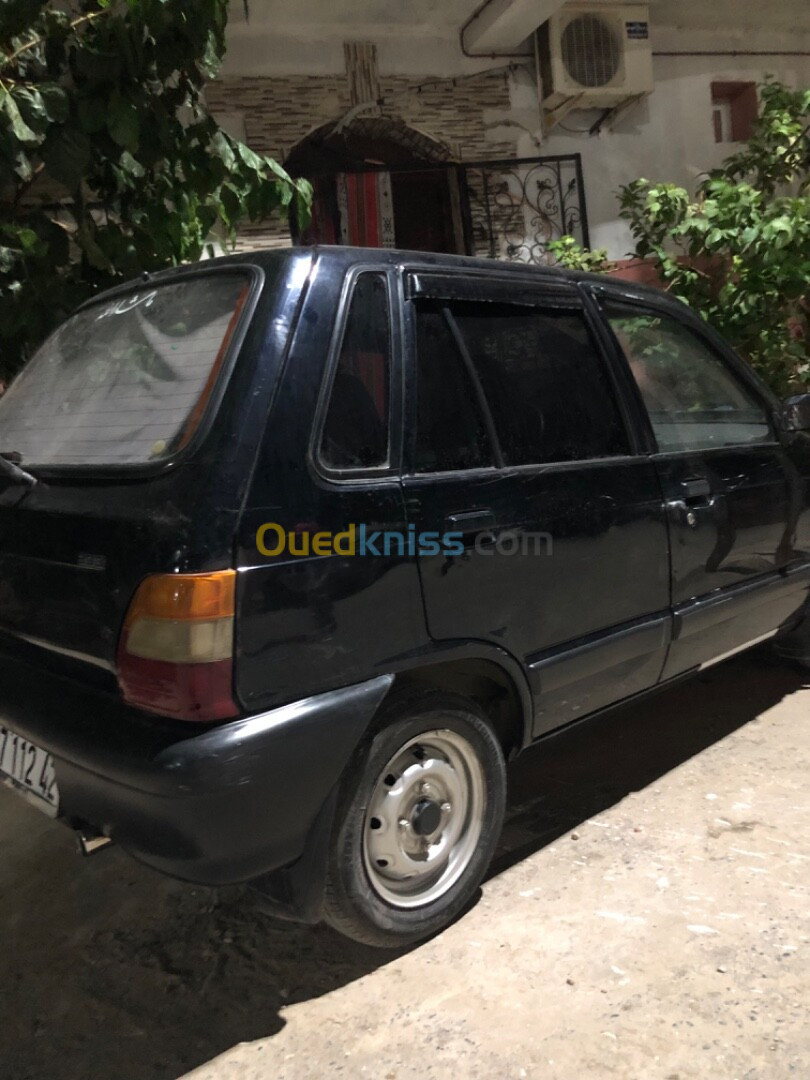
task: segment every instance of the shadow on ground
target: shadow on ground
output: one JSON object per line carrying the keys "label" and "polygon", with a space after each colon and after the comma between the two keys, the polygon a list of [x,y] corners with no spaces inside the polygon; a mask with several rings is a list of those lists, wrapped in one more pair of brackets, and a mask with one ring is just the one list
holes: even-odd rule
{"label": "shadow on ground", "polygon": [[640,790],[711,745],[718,742],[808,683],[808,673],[783,664],[766,648],[710,669],[671,689],[546,739],[520,757],[510,769],[510,808],[500,847],[489,874],[496,875],[622,799],[627,793]]}
{"label": "shadow on ground", "polygon": [[[208,890],[176,884],[139,867],[114,850],[82,863],[73,854],[71,837],[8,793],[0,793],[0,948],[0,1075],[15,1080],[57,1076],[62,1080],[172,1080],[242,1041],[268,1040],[283,1027],[283,1006],[326,994],[386,964],[393,956],[346,942],[324,927],[308,928],[271,921],[242,890]],[[501,847],[491,873],[497,874],[734,731],[805,684],[802,675],[764,657],[733,661],[681,687],[553,739],[525,754],[511,769],[511,805]]]}

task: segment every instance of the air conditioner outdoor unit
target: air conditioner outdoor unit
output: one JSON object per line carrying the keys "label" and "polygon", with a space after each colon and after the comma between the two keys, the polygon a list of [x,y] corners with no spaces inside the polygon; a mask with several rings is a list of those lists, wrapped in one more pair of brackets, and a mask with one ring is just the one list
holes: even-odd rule
{"label": "air conditioner outdoor unit", "polygon": [[543,106],[547,113],[574,108],[610,108],[619,106],[629,100],[652,92],[654,88],[648,7],[644,5],[605,6],[577,4],[567,4],[538,31],[538,55]]}

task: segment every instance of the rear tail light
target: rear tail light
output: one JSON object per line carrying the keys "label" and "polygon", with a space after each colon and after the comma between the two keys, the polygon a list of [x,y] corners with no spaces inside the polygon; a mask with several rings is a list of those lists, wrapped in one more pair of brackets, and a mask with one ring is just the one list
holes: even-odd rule
{"label": "rear tail light", "polygon": [[153,575],[142,581],[131,603],[125,620],[118,651],[118,681],[126,701],[142,709],[179,719],[208,722],[234,716],[239,710],[232,697],[233,644],[236,576],[234,569],[205,574]]}

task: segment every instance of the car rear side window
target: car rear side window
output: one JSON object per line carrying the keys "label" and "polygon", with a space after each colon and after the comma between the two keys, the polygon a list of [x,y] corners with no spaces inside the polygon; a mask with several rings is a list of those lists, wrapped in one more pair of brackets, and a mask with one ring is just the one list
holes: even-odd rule
{"label": "car rear side window", "polygon": [[141,465],[169,457],[190,442],[221,375],[224,359],[251,283],[246,274],[201,274],[186,280],[148,286],[84,309],[64,323],[43,345],[0,401],[0,451],[19,453],[25,466]]}
{"label": "car rear side window", "polygon": [[364,272],[357,278],[352,294],[337,364],[331,386],[329,400],[320,445],[320,460],[331,470],[361,470],[387,466],[390,453],[390,390],[391,374],[390,312],[385,274]]}
{"label": "car rear side window", "polygon": [[[445,320],[451,319],[457,333],[441,349],[445,371],[466,352],[466,366],[490,412],[499,454],[504,465],[544,464],[620,456],[629,453],[627,436],[608,373],[589,332],[582,313],[577,310],[533,307],[504,304],[454,301],[444,306]],[[481,453],[481,427],[469,429]],[[472,409],[472,396],[466,391],[466,409]],[[448,426],[452,428],[456,421],[449,413]],[[464,398],[465,393],[460,389],[453,397]],[[425,409],[420,397],[420,417]]]}

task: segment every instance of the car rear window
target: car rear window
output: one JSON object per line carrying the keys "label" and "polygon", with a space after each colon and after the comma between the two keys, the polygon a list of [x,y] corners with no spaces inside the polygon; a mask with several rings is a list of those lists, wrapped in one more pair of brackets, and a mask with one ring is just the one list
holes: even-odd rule
{"label": "car rear window", "polygon": [[184,447],[196,429],[220,375],[225,355],[249,290],[250,278],[244,273],[202,274],[185,280],[142,288],[84,309],[68,320],[44,343],[0,401],[0,454],[18,453],[26,466],[147,464],[168,457]]}

